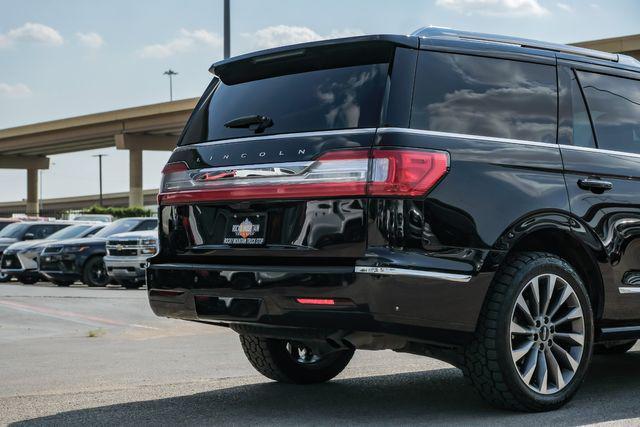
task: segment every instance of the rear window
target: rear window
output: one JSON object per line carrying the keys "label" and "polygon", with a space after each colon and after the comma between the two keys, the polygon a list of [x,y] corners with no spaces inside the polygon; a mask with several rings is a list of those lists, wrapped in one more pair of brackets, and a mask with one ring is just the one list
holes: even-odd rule
{"label": "rear window", "polygon": [[[205,100],[192,117],[180,143],[185,145],[199,142],[269,134],[375,127],[379,125],[388,72],[388,63],[378,63],[330,68],[277,76],[232,84],[226,84],[219,80],[210,88]],[[246,128],[229,128],[224,125],[234,119],[256,115],[269,117],[273,124],[259,132]]]}
{"label": "rear window", "polygon": [[555,66],[500,59],[425,51],[420,53],[410,127],[436,131],[552,143],[556,142],[557,101],[556,76]]}

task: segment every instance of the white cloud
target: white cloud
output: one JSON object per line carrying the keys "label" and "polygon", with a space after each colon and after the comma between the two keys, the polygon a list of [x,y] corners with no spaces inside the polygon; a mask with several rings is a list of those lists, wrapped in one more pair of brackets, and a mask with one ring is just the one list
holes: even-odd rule
{"label": "white cloud", "polygon": [[255,47],[259,49],[263,49],[287,45],[316,41],[331,38],[349,37],[363,34],[362,31],[355,29],[333,30],[326,36],[322,35],[307,27],[280,25],[263,28],[253,33],[246,33],[242,35],[251,38]]}
{"label": "white cloud", "polygon": [[217,34],[211,33],[203,29],[191,31],[182,28],[181,33],[185,38],[189,38],[201,43],[214,47],[218,47],[222,46],[223,41],[221,37]]}
{"label": "white cloud", "polygon": [[549,11],[545,8],[536,0],[436,0],[436,5],[462,13],[470,15],[477,13],[482,15],[495,16],[543,16],[549,14]]}
{"label": "white cloud", "polygon": [[13,84],[13,85],[6,83],[0,83],[0,96],[4,96],[12,98],[18,98],[27,97],[31,95],[32,93],[31,89],[26,85],[22,83]]}
{"label": "white cloud", "polygon": [[567,12],[573,12],[573,8],[569,5],[565,3],[557,3],[557,7]]}
{"label": "white cloud", "polygon": [[76,35],[80,43],[87,47],[94,49],[100,48],[105,43],[103,39],[99,34],[95,32],[91,32],[85,33],[78,32]]}
{"label": "white cloud", "polygon": [[202,29],[191,31],[182,28],[179,36],[163,44],[154,44],[145,46],[139,51],[139,55],[144,58],[164,58],[168,57],[191,50],[195,46],[199,44],[211,47],[218,47],[222,45],[222,40],[220,36]]}
{"label": "white cloud", "polygon": [[18,42],[23,42],[36,43],[50,45],[62,45],[64,40],[58,31],[53,28],[43,24],[27,22],[20,27],[9,30],[6,34],[0,34],[0,47],[6,47]]}

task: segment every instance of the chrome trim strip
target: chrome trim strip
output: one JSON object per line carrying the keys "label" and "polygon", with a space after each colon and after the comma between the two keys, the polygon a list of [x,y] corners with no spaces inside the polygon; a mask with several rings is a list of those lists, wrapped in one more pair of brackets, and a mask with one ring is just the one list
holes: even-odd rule
{"label": "chrome trim strip", "polygon": [[635,294],[640,293],[640,287],[619,287],[619,293],[622,294]]}
{"label": "chrome trim strip", "polygon": [[602,149],[596,148],[575,146],[569,145],[559,145],[563,149],[578,151],[593,152],[597,153],[617,155],[622,156],[629,157],[640,158],[640,154],[634,153],[630,153],[621,151]]}
{"label": "chrome trim strip", "polygon": [[389,127],[384,128],[379,128],[377,132],[381,134],[388,133],[401,133],[414,134],[427,135],[439,137],[445,137],[463,139],[486,141],[508,143],[535,146],[546,147],[558,149],[559,145],[554,143],[547,143],[524,140],[511,139],[476,135],[445,132],[427,130]]}
{"label": "chrome trim strip", "polygon": [[416,270],[400,268],[385,267],[355,266],[355,272],[358,273],[385,275],[393,275],[417,277],[431,278],[454,282],[465,283],[471,281],[471,275],[458,274],[432,271]]}
{"label": "chrome trim strip", "polygon": [[348,129],[334,130],[318,131],[300,132],[254,136],[220,140],[197,143],[176,147],[175,151],[178,151],[192,147],[200,146],[219,145],[237,142],[267,140],[285,138],[299,138],[321,136],[343,135],[360,134],[370,134],[376,132],[376,128],[359,128],[355,129]]}

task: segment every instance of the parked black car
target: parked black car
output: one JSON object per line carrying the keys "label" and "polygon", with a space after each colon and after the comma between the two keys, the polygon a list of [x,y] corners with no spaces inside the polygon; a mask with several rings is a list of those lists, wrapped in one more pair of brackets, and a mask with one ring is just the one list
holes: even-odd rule
{"label": "parked black car", "polygon": [[583,379],[593,351],[622,354],[640,337],[640,62],[626,56],[528,40],[426,27],[410,36],[369,36],[316,42],[258,52],[214,63],[215,77],[198,103],[166,167],[159,197],[160,249],[147,270],[150,303],[156,314],[232,327],[239,335],[245,354],[256,369],[269,378],[282,382],[313,383],[329,380],[344,369],[356,349],[387,349],[437,357],[460,367],[485,398],[498,406],[535,412],[557,408],[572,398]]}
{"label": "parked black car", "polygon": [[114,234],[131,231],[151,230],[157,227],[157,218],[124,218],[108,224],[91,238],[65,240],[61,242],[52,243],[45,246],[40,254],[38,271],[47,279],[60,286],[68,286],[77,281],[81,281],[89,286],[106,286],[110,280],[103,259],[106,252],[106,241],[108,237]]}
{"label": "parked black car", "polygon": [[[72,224],[71,222],[45,221],[26,221],[22,222],[16,222],[9,225],[0,230],[0,261],[3,257],[4,251],[11,245],[17,242],[28,240],[32,240],[45,239],[50,235]],[[0,272],[0,282],[6,282],[12,279],[10,275]]]}
{"label": "parked black car", "polygon": [[105,224],[75,223],[52,234],[45,239],[31,240],[13,243],[5,249],[0,262],[0,272],[16,279],[25,284],[33,284],[42,278],[38,270],[38,258],[44,246],[55,241],[61,241],[74,238],[77,239],[91,237],[106,226]]}

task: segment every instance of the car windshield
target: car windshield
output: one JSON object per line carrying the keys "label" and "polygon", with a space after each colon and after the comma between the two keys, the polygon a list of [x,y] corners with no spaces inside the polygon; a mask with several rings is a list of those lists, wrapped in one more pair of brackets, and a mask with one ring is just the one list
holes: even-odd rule
{"label": "car windshield", "polygon": [[29,227],[29,224],[21,223],[13,223],[4,228],[0,232],[0,238],[19,238],[24,231]]}
{"label": "car windshield", "polygon": [[85,231],[91,227],[91,225],[74,225],[65,228],[61,230],[50,235],[47,239],[52,240],[62,240],[74,238],[82,235]]}
{"label": "car windshield", "polygon": [[141,221],[137,219],[121,219],[110,224],[94,235],[94,237],[108,237],[113,234],[126,232],[130,231],[136,227]]}

